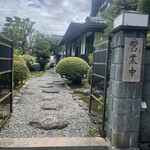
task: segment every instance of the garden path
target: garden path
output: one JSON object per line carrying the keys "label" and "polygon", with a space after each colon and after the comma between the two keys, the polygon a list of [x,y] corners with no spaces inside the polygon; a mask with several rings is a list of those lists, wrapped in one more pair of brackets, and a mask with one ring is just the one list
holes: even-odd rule
{"label": "garden path", "polygon": [[[13,138],[19,138],[46,137],[84,137],[88,135],[88,132],[91,127],[90,118],[86,112],[86,111],[81,108],[73,99],[72,96],[59,75],[55,73],[55,69],[51,69],[47,71],[46,71],[44,75],[42,77],[34,78],[30,78],[27,82],[27,83],[25,87],[25,91],[20,90],[21,94],[20,92],[21,97],[19,99],[18,103],[15,104],[14,110],[12,116],[7,124],[0,132],[0,137],[2,138],[6,137]],[[33,127],[29,124],[32,120],[37,118],[40,117],[46,117],[49,116],[60,117],[70,123],[67,127],[60,130],[55,129],[51,130],[46,130]],[[56,105],[58,106],[58,110],[42,110],[41,107],[47,106],[50,105]],[[60,93],[46,93],[41,91],[44,90],[58,90],[56,91]],[[42,100],[43,98],[47,98],[47,96],[51,96],[56,98],[57,99],[46,101],[47,100]],[[46,86],[54,86],[50,88],[43,88]],[[50,84],[53,83],[55,84]]]}

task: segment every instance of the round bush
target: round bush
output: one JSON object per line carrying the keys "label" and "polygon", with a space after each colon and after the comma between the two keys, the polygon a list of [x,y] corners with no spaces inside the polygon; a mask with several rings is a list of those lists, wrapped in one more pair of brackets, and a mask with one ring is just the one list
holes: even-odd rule
{"label": "round bush", "polygon": [[26,64],[30,71],[33,71],[34,69],[35,58],[32,56],[28,55],[24,55],[21,57],[25,60]]}
{"label": "round bush", "polygon": [[15,55],[13,64],[14,74],[14,82],[15,86],[18,86],[21,81],[22,84],[22,81],[27,79],[28,78],[29,70],[25,63],[23,61],[19,61],[20,58],[16,58],[18,57],[16,56]]}
{"label": "round bush", "polygon": [[13,57],[14,61],[19,61],[26,65],[26,63],[24,59],[20,56],[14,55]]}
{"label": "round bush", "polygon": [[87,76],[87,80],[89,85],[91,85],[92,77],[92,66],[91,66],[88,71]]}
{"label": "round bush", "polygon": [[69,57],[65,58],[60,61],[59,62],[56,67],[56,72],[60,74],[61,76],[66,78],[71,81],[72,81],[73,84],[77,84],[81,83],[81,81],[85,74],[87,74],[88,68],[89,70],[89,66],[83,59],[76,57]]}

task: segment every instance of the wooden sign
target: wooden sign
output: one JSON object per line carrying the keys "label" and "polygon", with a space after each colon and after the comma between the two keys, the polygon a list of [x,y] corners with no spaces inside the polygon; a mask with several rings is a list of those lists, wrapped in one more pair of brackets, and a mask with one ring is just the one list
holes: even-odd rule
{"label": "wooden sign", "polygon": [[125,38],[125,44],[124,53],[123,70],[123,76],[122,81],[125,82],[140,82],[141,74],[141,65],[142,59],[143,43],[143,39],[141,38]]}

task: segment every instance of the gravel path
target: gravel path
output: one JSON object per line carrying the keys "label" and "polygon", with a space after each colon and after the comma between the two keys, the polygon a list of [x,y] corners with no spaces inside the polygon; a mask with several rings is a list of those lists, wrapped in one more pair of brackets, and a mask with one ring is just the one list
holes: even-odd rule
{"label": "gravel path", "polygon": [[[0,132],[0,137],[18,138],[45,137],[84,137],[88,135],[88,131],[91,126],[90,121],[90,119],[85,110],[84,110],[73,100],[72,96],[68,91],[68,90],[62,82],[55,82],[54,87],[51,89],[56,89],[60,91],[60,93],[59,94],[53,93],[44,93],[42,92],[43,88],[39,87],[40,86],[48,86],[47,82],[48,83],[52,83],[56,80],[61,80],[60,76],[54,72],[54,68],[49,71],[45,71],[47,72],[41,77],[36,78],[32,78],[27,81],[27,87],[18,104],[15,105],[13,114],[8,124]],[[59,130],[53,129],[55,130],[48,130],[38,129],[29,125],[29,122],[38,117],[44,117],[46,116],[58,116],[66,120],[70,123],[66,128]],[[41,107],[44,103],[50,103],[55,104],[53,103],[62,104],[63,108],[59,110],[42,110]],[[42,98],[46,96],[53,96],[57,97],[57,99],[47,102],[49,101],[43,101]],[[30,93],[28,92],[34,92],[32,93],[28,94]]]}

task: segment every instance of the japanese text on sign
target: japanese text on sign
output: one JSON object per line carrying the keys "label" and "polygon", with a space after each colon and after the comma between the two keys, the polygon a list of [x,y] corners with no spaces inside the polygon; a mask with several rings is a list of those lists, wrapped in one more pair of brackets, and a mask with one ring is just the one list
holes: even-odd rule
{"label": "japanese text on sign", "polygon": [[141,71],[142,54],[143,46],[143,39],[141,38],[125,38],[125,43],[124,54],[123,71],[123,79],[121,79],[125,82],[138,82],[140,81]]}

